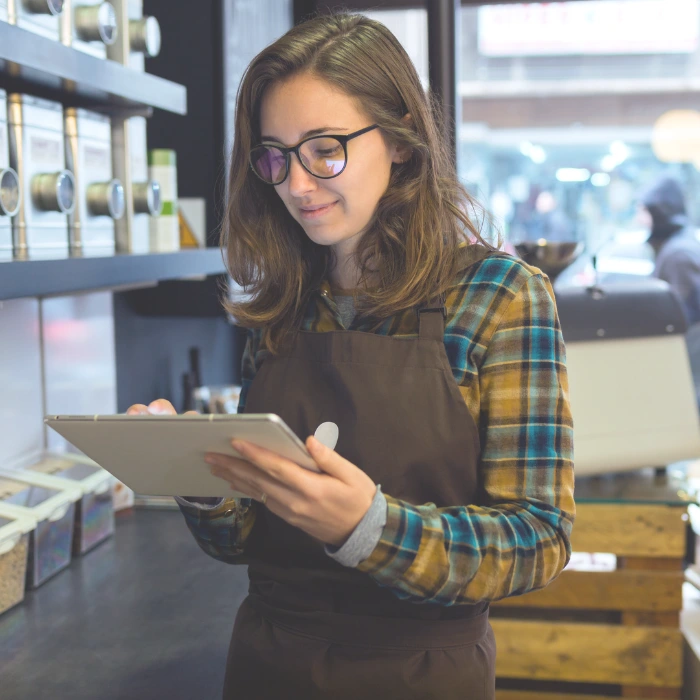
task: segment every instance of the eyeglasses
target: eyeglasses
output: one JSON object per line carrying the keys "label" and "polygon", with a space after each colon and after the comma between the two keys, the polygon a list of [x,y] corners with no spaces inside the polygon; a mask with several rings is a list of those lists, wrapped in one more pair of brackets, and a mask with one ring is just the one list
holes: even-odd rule
{"label": "eyeglasses", "polygon": [[379,127],[375,124],[346,135],[326,135],[310,137],[290,148],[271,144],[260,144],[251,149],[249,157],[252,170],[263,182],[273,185],[279,185],[287,178],[291,164],[291,154],[295,153],[303,168],[313,176],[322,179],[330,179],[342,174],[347,164],[347,143],[351,140]]}

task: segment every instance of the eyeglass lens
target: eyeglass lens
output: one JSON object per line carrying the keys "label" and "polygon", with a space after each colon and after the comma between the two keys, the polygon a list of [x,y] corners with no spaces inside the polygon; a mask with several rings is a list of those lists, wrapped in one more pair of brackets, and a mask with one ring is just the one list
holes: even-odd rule
{"label": "eyeglass lens", "polygon": [[[346,163],[344,146],[336,139],[332,137],[317,137],[304,142],[299,149],[300,158],[305,168],[312,174],[321,178],[331,178],[341,173]],[[251,162],[259,177],[270,184],[277,184],[283,181],[287,174],[287,159],[280,149],[270,145],[263,145],[254,149],[251,153]]]}

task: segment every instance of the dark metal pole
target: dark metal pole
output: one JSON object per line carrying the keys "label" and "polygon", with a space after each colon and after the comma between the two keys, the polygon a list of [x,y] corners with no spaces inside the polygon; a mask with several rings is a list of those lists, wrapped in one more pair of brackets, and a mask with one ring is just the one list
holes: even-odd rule
{"label": "dark metal pole", "polygon": [[461,118],[457,97],[458,66],[457,61],[459,16],[460,10],[460,0],[428,0],[426,3],[428,19],[429,82],[431,91],[436,95],[440,103],[442,128],[449,141],[453,160],[456,167],[457,139],[456,127]]}

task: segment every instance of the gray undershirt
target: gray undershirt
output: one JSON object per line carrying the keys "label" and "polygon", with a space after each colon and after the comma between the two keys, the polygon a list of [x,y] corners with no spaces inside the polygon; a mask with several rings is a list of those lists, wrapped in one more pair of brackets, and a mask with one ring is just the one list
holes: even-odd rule
{"label": "gray undershirt", "polygon": [[349,328],[356,314],[354,300],[353,296],[337,295],[334,297],[344,328]]}
{"label": "gray undershirt", "polygon": [[[371,555],[378,543],[386,523],[387,513],[387,502],[381,490],[381,485],[377,485],[374,498],[369,508],[353,532],[344,544],[339,548],[328,545],[324,545],[326,554],[339,563],[348,567],[355,567]],[[338,295],[334,297],[343,325],[347,330],[356,315],[353,296]],[[191,499],[175,496],[176,500],[180,506],[199,508],[203,510],[210,510],[219,506],[223,499]]]}

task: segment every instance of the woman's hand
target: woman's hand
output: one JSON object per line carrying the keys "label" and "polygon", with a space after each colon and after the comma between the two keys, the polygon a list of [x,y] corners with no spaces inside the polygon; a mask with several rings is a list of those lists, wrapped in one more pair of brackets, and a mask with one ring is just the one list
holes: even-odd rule
{"label": "woman's hand", "polygon": [[285,521],[324,543],[335,546],[342,546],[354,530],[371,505],[376,491],[376,485],[362,470],[311,436],[306,439],[306,447],[322,473],[312,472],[273,452],[244,441],[233,440],[232,445],[245,459],[209,452],[206,461],[211,465],[213,474],[229,482],[232,488],[259,501],[266,494],[266,507]]}

